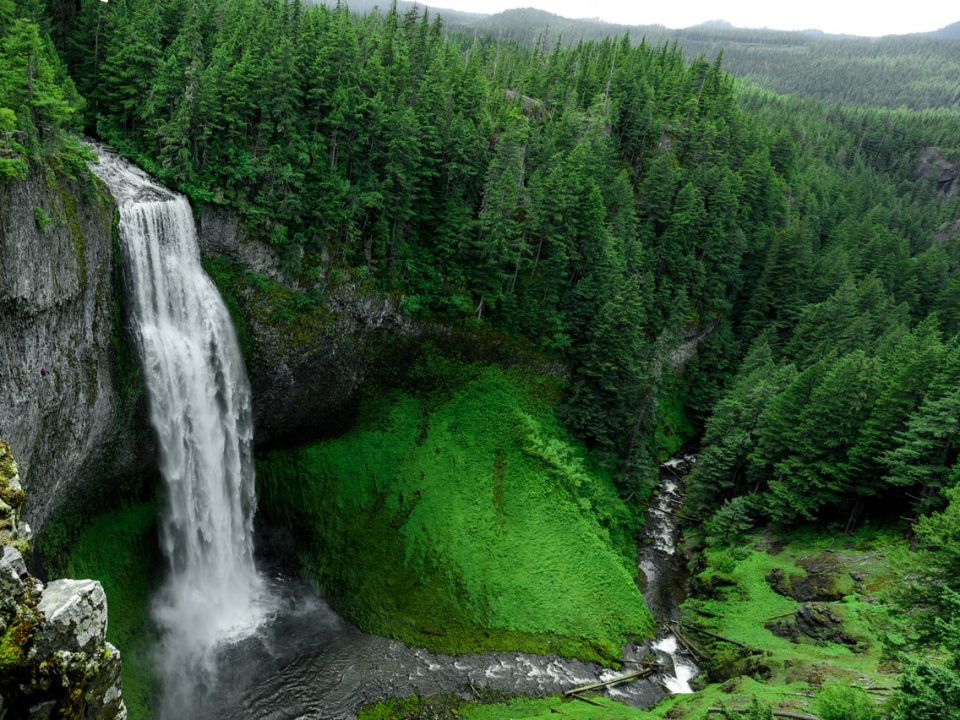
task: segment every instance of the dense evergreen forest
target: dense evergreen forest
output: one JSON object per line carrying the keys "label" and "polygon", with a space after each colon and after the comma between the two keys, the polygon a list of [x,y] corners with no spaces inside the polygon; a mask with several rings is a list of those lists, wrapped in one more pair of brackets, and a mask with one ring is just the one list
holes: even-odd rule
{"label": "dense evergreen forest", "polygon": [[[392,297],[413,317],[471,326],[489,325],[561,362],[567,370],[563,421],[616,475],[623,494],[650,491],[662,451],[699,438],[701,457],[689,482],[686,513],[706,520],[689,532],[711,546],[736,543],[755,526],[816,524],[851,530],[863,522],[909,518],[924,560],[920,591],[903,603],[921,619],[933,608],[941,616],[912,641],[944,646],[946,662],[911,661],[906,666],[897,718],[955,718],[960,706],[959,590],[960,415],[960,197],[945,197],[916,168],[922,150],[938,146],[948,158],[960,153],[960,115],[946,110],[884,110],[828,105],[737,85],[727,69],[755,76],[751,61],[783,80],[795,54],[824,50],[792,83],[770,81],[776,90],[876,105],[957,108],[960,91],[951,70],[960,54],[956,41],[913,38],[858,45],[857,57],[840,67],[831,52],[841,41],[810,39],[799,46],[767,33],[755,54],[725,50],[714,62],[695,55],[727,43],[721,33],[684,45],[635,42],[626,35],[566,46],[448,32],[442,20],[418,9],[354,16],[345,5],[308,7],[283,0],[18,0],[0,0],[0,177],[14,182],[45,157],[73,169],[82,153],[70,138],[81,129],[110,143],[198,203],[228,207],[280,253],[300,311],[318,309],[334,286],[348,282]],[[893,82],[894,94],[872,95],[870,74],[901,67],[911,82]],[[676,360],[679,347],[699,346],[692,361]]]}

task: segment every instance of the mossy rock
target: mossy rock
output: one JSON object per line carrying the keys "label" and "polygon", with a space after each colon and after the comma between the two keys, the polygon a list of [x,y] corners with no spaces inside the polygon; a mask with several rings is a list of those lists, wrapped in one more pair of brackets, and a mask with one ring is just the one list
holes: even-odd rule
{"label": "mossy rock", "polygon": [[17,476],[19,471],[8,443],[0,437],[0,487],[5,487],[11,479]]}

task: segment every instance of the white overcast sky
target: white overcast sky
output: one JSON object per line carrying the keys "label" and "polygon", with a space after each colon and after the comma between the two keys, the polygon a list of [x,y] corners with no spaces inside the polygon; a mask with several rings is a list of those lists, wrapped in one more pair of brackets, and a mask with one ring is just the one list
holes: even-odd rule
{"label": "white overcast sky", "polygon": [[819,29],[829,32],[874,36],[935,30],[960,20],[960,4],[952,0],[915,0],[908,2],[885,0],[866,1],[862,0],[642,0],[634,2],[622,0],[422,0],[420,4],[469,12],[492,13],[515,7],[535,7],[571,18],[598,18],[611,22],[627,24],[660,24],[673,28],[688,27],[708,20],[719,19],[728,21],[739,27],[764,27],[788,30]]}

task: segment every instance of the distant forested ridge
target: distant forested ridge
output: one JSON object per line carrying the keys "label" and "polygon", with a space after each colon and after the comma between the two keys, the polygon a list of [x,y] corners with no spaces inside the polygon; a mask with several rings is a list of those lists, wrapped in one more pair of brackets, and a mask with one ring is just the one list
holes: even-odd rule
{"label": "distant forested ridge", "polygon": [[629,33],[636,43],[643,39],[652,44],[676,43],[689,59],[702,55],[711,61],[722,54],[725,70],[775,92],[794,94],[832,102],[869,107],[922,109],[941,108],[960,109],[960,43],[949,27],[936,33],[869,38],[829,35],[812,31],[797,32],[727,27],[709,24],[678,30],[655,26],[622,26],[587,20],[572,20],[531,9],[509,11],[480,19],[454,17],[451,21],[456,27],[530,44],[540,41],[550,44],[560,39],[567,43],[596,40]]}
{"label": "distant forested ridge", "polygon": [[[533,8],[510,10],[492,15],[478,15],[438,8],[449,29],[471,36],[488,36],[529,45],[561,43],[567,45],[629,35],[636,44],[643,40],[654,45],[676,42],[688,59],[703,55],[710,62],[722,53],[725,70],[769,90],[864,107],[924,109],[941,108],[960,109],[960,22],[930,33],[873,38],[833,35],[811,30],[800,32],[736,28],[726,23],[717,22],[676,30],[657,25],[626,26],[595,20],[566,18]],[[389,3],[366,0],[354,0],[349,7],[360,12],[389,7]],[[412,7],[413,3],[400,2],[401,9]]]}

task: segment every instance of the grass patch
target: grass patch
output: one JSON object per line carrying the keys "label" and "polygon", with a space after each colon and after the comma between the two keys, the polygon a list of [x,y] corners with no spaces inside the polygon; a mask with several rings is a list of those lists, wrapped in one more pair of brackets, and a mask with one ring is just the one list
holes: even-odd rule
{"label": "grass patch", "polygon": [[592,720],[598,718],[604,718],[610,720],[642,720],[653,716],[648,712],[636,709],[608,699],[602,696],[590,698],[601,707],[576,700],[569,700],[558,697],[539,699],[518,699],[505,704],[495,705],[471,704],[461,709],[459,716],[465,720],[525,720],[535,718],[571,718],[581,720]]}
{"label": "grass patch", "polygon": [[[706,551],[707,567],[693,581],[694,590],[712,589],[706,597],[687,599],[682,608],[685,621],[762,650],[771,675],[768,681],[774,685],[787,685],[799,680],[814,688],[830,677],[858,683],[891,684],[890,668],[884,657],[883,635],[895,624],[894,610],[884,602],[885,590],[893,575],[893,558],[907,552],[905,542],[893,535],[866,532],[855,538],[803,531],[791,534],[785,548],[768,552],[769,537],[757,536],[753,545],[730,550],[717,548]],[[836,564],[836,590],[844,596],[838,601],[821,603],[842,619],[844,631],[859,641],[857,647],[803,638],[798,643],[776,636],[763,625],[780,616],[790,617],[801,603],[775,592],[765,578],[776,568],[788,576],[804,574],[803,565],[821,557]],[[861,581],[854,584],[850,572],[856,572]]]}
{"label": "grass patch", "polygon": [[157,545],[157,507],[155,503],[140,503],[96,518],[83,531],[73,546],[67,568],[68,577],[96,579],[101,582],[107,595],[109,620],[107,639],[121,651],[123,695],[132,720],[142,720],[151,717],[150,707],[155,690],[155,681],[150,658],[155,636],[149,616],[149,597],[153,579],[152,574],[159,563],[159,551]]}
{"label": "grass patch", "polygon": [[430,697],[413,696],[388,700],[363,708],[358,715],[358,720],[419,720],[427,718],[460,718],[464,720],[538,720],[542,718],[584,720],[702,720],[710,707],[744,708],[749,706],[754,698],[782,710],[809,714],[815,706],[814,696],[806,697],[806,685],[799,683],[780,685],[766,684],[747,677],[740,677],[722,684],[713,684],[692,695],[669,696],[648,711],[631,707],[597,694],[587,692],[587,697],[597,705],[559,696],[540,698],[520,698],[500,703],[464,702],[448,696]]}
{"label": "grass patch", "polygon": [[344,436],[296,450],[273,452],[258,464],[258,484],[261,512],[270,521],[295,528],[303,543],[302,561],[307,571],[361,627],[443,652],[460,653],[499,649],[547,652],[613,662],[625,637],[649,634],[654,624],[635,585],[634,515],[618,496],[609,473],[593,466],[585,450],[569,437],[554,414],[557,392],[550,382],[526,373],[476,365],[465,366],[430,356],[415,367],[407,390],[369,397],[353,430]]}
{"label": "grass patch", "polygon": [[390,698],[380,702],[362,707],[358,713],[357,720],[406,720],[416,718],[435,718],[458,717],[461,709],[467,703],[457,695],[443,695],[421,696],[414,695],[398,698]]}

